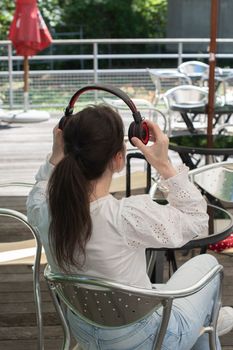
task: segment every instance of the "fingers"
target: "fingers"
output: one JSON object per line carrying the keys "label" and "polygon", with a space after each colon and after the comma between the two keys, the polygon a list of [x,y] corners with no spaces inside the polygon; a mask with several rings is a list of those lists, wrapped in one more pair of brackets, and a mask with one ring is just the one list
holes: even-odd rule
{"label": "fingers", "polygon": [[146,146],[144,144],[140,139],[136,137],[132,137],[131,140],[136,147],[143,152],[144,149],[145,151]]}

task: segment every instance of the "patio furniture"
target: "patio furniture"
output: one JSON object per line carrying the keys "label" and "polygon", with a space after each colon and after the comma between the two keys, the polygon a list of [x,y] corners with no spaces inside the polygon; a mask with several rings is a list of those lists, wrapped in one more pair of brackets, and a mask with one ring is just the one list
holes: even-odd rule
{"label": "patio furniture", "polygon": [[[210,158],[215,161],[216,155],[218,160],[221,157],[222,160],[227,160],[233,153],[233,136],[231,135],[217,134],[213,135],[201,134],[191,134],[185,135],[171,136],[169,140],[169,149],[174,151],[178,153],[183,162],[191,169],[196,169],[202,159],[206,165]],[[210,139],[211,144],[207,144]]]}
{"label": "patio furniture", "polygon": [[203,193],[208,199],[210,203],[215,204],[222,207],[227,208],[228,206],[233,204],[233,162],[222,161],[224,162],[213,163],[205,165],[201,167],[194,169],[189,172],[189,176],[192,182],[196,184],[203,192]]}
{"label": "patio furniture", "polygon": [[17,111],[7,111],[0,109],[0,124],[3,123],[9,124],[16,123],[24,124],[29,123],[35,123],[42,122],[46,121],[50,119],[50,115],[49,113],[45,111],[33,110],[29,110],[26,112],[21,110]]}
{"label": "patio furniture", "polygon": [[222,92],[222,96],[224,104],[229,103],[227,104],[232,104],[233,102],[233,74],[230,74],[223,78],[219,84],[219,86],[218,91],[219,89],[221,94]]}
{"label": "patio furniture", "polygon": [[[205,63],[200,61],[193,60],[191,61],[187,61],[182,63],[177,67],[178,71],[186,75],[191,79],[194,84],[196,83],[200,83],[200,85],[203,85],[203,81],[204,81],[208,79],[209,69],[209,65]],[[221,68],[219,67],[215,67],[216,78],[217,77],[221,76],[223,73]]]}
{"label": "patio furniture", "polygon": [[170,70],[154,69],[150,69],[148,68],[147,70],[149,73],[151,79],[154,84],[155,88],[154,98],[153,103],[156,105],[162,101],[162,98],[165,92],[170,89],[177,86],[186,84],[191,85],[192,83],[191,79],[186,75],[177,71],[178,70]]}
{"label": "patio furniture", "polygon": [[[187,130],[192,133],[195,133],[197,129],[203,129],[206,121],[206,117],[202,115],[202,117],[197,123],[197,114],[195,110],[197,108],[205,108],[208,101],[208,91],[200,87],[189,85],[181,85],[174,88],[170,89],[164,94],[163,98],[168,111],[169,119],[169,136],[173,132],[179,130]],[[181,118],[177,117],[174,112],[178,112]],[[191,113],[191,117],[187,116]],[[196,125],[194,126],[194,121]]]}
{"label": "patio furniture", "polygon": [[[143,289],[105,279],[83,275],[67,274],[54,274],[47,264],[44,275],[50,289],[52,298],[63,327],[64,335],[64,341],[61,349],[68,350],[70,343],[70,331],[66,319],[64,307],[80,317],[83,321],[95,326],[113,329],[115,327],[122,327],[133,324],[144,318],[148,317],[159,308],[163,308],[161,325],[157,336],[154,341],[153,350],[160,350],[164,339],[171,311],[173,300],[177,298],[182,298],[196,293],[209,283],[218,274],[222,275],[223,266],[219,265],[214,267],[202,278],[195,284],[184,289],[179,289],[179,285],[176,290],[165,290],[161,291],[154,289]],[[216,350],[216,327],[219,309],[221,304],[221,283],[218,291],[213,313],[208,326],[202,328],[201,333],[207,332],[209,336],[210,350]]]}
{"label": "patio furniture", "polygon": [[[150,248],[147,250],[148,264],[148,274],[151,279],[154,283],[163,283],[164,261],[165,255],[169,265],[169,276],[177,270],[176,252],[181,250],[187,252],[196,248],[202,253],[206,252],[206,249],[209,244],[215,244],[220,241],[225,239],[232,233],[233,227],[233,217],[230,212],[221,207],[214,205],[208,203],[207,208],[207,212],[209,216],[209,230],[200,238],[195,238],[190,241],[181,247],[170,249],[162,248],[158,249]],[[166,200],[163,200],[165,206],[166,204]]]}
{"label": "patio furniture", "polygon": [[[224,162],[209,164],[193,170],[189,171],[189,176],[193,183],[197,185],[201,190],[210,203],[214,203],[223,208],[227,209],[232,208],[233,204],[233,162]],[[233,232],[228,237],[213,244],[209,244],[208,248],[217,252],[233,256],[233,237],[232,239]]]}
{"label": "patio furniture", "polygon": [[[37,231],[29,224],[25,215],[15,210],[4,208],[0,208],[0,217],[7,217],[12,219],[18,223],[22,223],[25,229],[30,232],[33,236],[35,245],[36,245],[35,252],[32,254],[35,254],[34,258],[34,262],[32,271],[33,275],[33,283],[34,297],[36,312],[36,318],[38,330],[38,335],[37,350],[44,350],[43,324],[42,315],[42,304],[41,300],[40,279],[40,265],[42,246]],[[16,247],[22,249],[24,246],[18,244]],[[9,244],[6,248],[9,254],[8,248],[9,250]],[[0,256],[4,254],[3,250],[0,254]],[[5,259],[2,257],[3,261]]]}

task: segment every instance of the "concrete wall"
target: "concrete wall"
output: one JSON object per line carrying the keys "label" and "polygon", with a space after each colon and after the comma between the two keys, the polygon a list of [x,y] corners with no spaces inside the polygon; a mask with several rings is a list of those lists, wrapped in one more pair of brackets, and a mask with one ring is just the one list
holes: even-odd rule
{"label": "concrete wall", "polygon": [[[210,35],[210,22],[211,0],[168,0],[168,16],[167,37],[174,38],[208,38]],[[233,38],[233,0],[219,0],[218,32],[217,38]],[[186,46],[185,49],[193,52],[197,50],[206,52],[207,48],[206,45],[201,45],[192,44],[192,46]],[[229,52],[233,52],[233,45],[225,44],[226,45],[220,44],[217,49],[225,53]]]}

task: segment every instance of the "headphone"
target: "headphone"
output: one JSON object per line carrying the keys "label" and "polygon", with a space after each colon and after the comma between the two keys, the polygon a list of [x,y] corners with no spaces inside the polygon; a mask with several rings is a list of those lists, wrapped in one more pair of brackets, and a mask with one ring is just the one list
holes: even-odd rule
{"label": "headphone", "polygon": [[149,140],[149,128],[147,124],[142,117],[140,113],[133,102],[125,92],[118,88],[110,85],[94,84],[92,85],[88,85],[84,87],[79,89],[71,98],[69,103],[65,110],[64,116],[60,119],[59,124],[59,129],[63,130],[64,127],[68,119],[73,113],[75,103],[81,94],[87,91],[94,90],[102,90],[110,93],[118,97],[125,102],[125,103],[129,108],[131,110],[134,121],[130,125],[128,131],[128,136],[129,140],[132,145],[131,138],[136,137],[140,139],[146,146]]}

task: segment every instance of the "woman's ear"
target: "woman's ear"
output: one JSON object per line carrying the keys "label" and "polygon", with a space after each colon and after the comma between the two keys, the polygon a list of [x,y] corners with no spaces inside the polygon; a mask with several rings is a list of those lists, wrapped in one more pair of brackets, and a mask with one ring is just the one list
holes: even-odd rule
{"label": "woman's ear", "polygon": [[125,165],[125,153],[122,151],[120,151],[114,156],[113,161],[113,170],[114,172],[118,172],[122,171]]}

